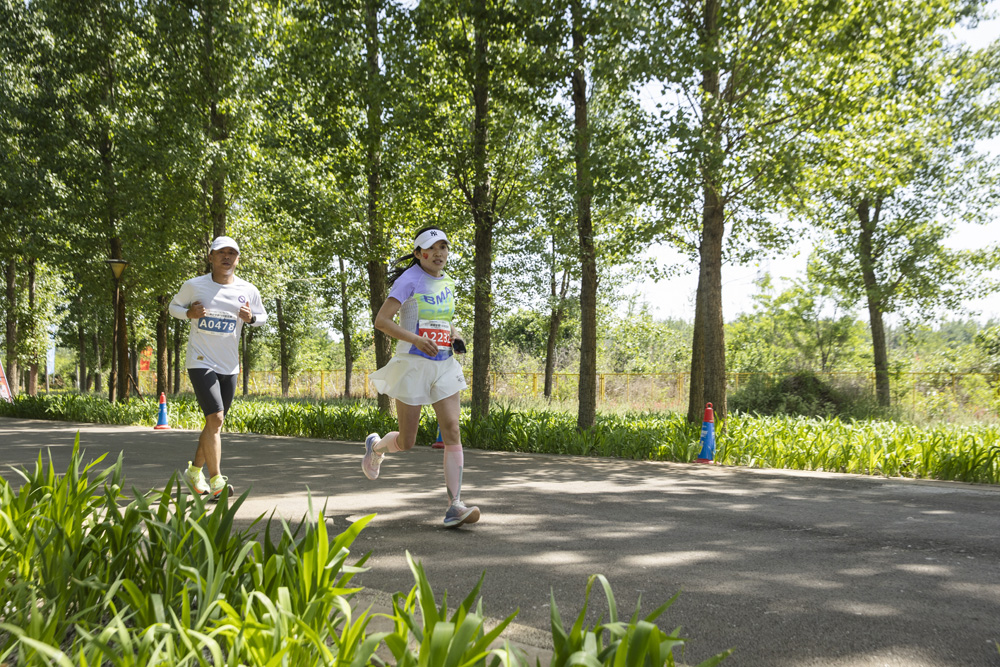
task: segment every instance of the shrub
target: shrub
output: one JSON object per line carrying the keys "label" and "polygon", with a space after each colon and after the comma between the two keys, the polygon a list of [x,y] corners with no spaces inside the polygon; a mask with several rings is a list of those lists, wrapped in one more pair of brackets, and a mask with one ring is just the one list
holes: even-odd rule
{"label": "shrub", "polygon": [[731,410],[740,412],[771,416],[778,415],[794,415],[818,417],[828,417],[847,414],[850,406],[847,397],[833,388],[810,371],[800,371],[783,377],[776,381],[765,375],[754,375],[746,385],[735,392],[728,399],[728,405]]}

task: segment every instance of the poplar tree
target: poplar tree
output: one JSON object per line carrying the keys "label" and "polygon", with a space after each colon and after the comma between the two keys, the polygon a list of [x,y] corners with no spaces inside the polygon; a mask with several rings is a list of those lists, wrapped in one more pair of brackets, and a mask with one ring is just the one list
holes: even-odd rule
{"label": "poplar tree", "polygon": [[821,0],[771,0],[750,4],[734,0],[680,0],[663,6],[664,18],[653,28],[645,66],[652,80],[660,82],[664,100],[658,105],[663,134],[659,204],[666,217],[664,234],[697,261],[699,274],[694,317],[688,419],[700,423],[706,403],[711,402],[719,418],[725,418],[727,383],[722,295],[722,264],[727,261],[744,263],[762,251],[777,251],[789,244],[789,235],[780,222],[781,195],[790,188],[805,132],[826,122],[851,93],[852,80],[866,67],[862,57],[873,41],[870,32],[878,23],[882,1],[848,0],[832,4]]}
{"label": "poplar tree", "polygon": [[938,309],[958,310],[970,290],[975,291],[977,271],[995,261],[997,247],[955,251],[946,244],[958,223],[986,224],[1000,201],[1000,160],[981,153],[976,143],[997,132],[996,97],[1000,84],[995,74],[1000,64],[1000,42],[978,52],[953,44],[947,35],[959,21],[976,18],[980,3],[909,2],[886,12],[870,54],[866,75],[858,79],[853,105],[844,107],[836,125],[815,136],[801,186],[805,195],[794,202],[799,213],[822,231],[817,254],[822,281],[843,291],[849,304],[861,304],[867,309],[871,331],[876,397],[881,406],[890,406],[891,398],[885,315],[896,314],[908,321],[933,317]]}

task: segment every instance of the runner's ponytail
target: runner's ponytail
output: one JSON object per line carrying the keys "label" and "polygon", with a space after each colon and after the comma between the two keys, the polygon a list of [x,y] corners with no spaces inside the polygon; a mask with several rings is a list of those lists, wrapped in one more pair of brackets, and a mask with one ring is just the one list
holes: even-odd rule
{"label": "runner's ponytail", "polygon": [[392,263],[390,272],[387,277],[388,286],[391,287],[394,283],[406,270],[419,263],[417,258],[412,253],[399,257]]}

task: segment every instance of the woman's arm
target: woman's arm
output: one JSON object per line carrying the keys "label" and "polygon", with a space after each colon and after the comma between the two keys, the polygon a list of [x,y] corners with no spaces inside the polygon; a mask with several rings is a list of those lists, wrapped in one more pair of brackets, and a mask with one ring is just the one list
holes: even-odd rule
{"label": "woman's arm", "polygon": [[380,308],[376,316],[374,324],[375,328],[398,340],[415,345],[423,353],[433,357],[439,352],[436,343],[428,338],[419,336],[415,333],[407,330],[396,323],[394,319],[402,304],[395,298],[389,296]]}

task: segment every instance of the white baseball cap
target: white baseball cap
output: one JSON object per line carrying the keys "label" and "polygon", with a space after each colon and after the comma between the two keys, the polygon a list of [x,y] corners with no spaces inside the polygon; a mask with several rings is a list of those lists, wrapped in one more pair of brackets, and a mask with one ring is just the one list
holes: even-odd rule
{"label": "white baseball cap", "polygon": [[223,248],[234,248],[238,254],[240,251],[239,246],[235,240],[228,236],[219,236],[214,239],[211,245],[210,251],[214,252]]}
{"label": "white baseball cap", "polygon": [[418,236],[416,238],[414,242],[414,248],[422,248],[427,249],[432,247],[437,242],[443,240],[448,243],[447,235],[440,229],[433,228],[424,231]]}

